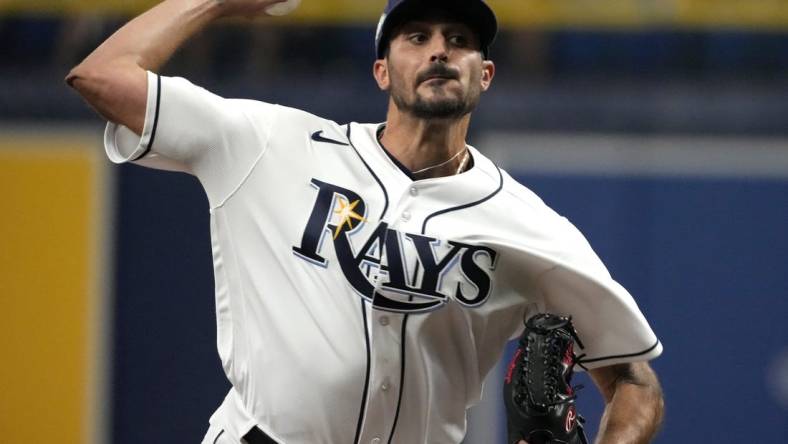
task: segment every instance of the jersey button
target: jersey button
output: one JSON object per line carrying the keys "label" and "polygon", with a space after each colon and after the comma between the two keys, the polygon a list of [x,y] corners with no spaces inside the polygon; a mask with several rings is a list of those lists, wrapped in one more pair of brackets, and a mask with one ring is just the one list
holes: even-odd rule
{"label": "jersey button", "polygon": [[388,379],[386,379],[381,385],[381,390],[385,392],[389,390],[390,386]]}
{"label": "jersey button", "polygon": [[370,444],[379,444],[381,443],[381,439],[378,437],[373,437],[375,438],[371,439]]}
{"label": "jersey button", "polygon": [[411,196],[417,196],[418,194],[418,189],[415,187],[411,187],[409,192]]}
{"label": "jersey button", "polygon": [[389,320],[388,316],[381,316],[378,320],[378,322],[381,324],[379,325],[385,326],[389,325]]}
{"label": "jersey button", "polygon": [[411,217],[411,216],[410,212],[406,211],[402,213],[401,218],[406,221],[408,221]]}

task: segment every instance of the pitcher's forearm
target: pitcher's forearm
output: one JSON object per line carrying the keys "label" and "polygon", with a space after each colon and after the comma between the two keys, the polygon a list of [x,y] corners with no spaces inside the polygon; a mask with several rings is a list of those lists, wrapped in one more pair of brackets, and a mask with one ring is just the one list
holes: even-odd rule
{"label": "pitcher's forearm", "polygon": [[144,124],[147,99],[147,81],[146,70],[157,71],[184,42],[222,14],[222,4],[217,0],[167,0],[132,20],[112,35],[67,75],[66,82],[80,93],[93,108],[106,119],[126,126],[136,133],[141,135]]}
{"label": "pitcher's forearm", "polygon": [[651,443],[659,428],[663,414],[663,401],[660,388],[656,386],[621,383],[610,401],[607,405],[601,422],[596,444],[646,444]]}
{"label": "pitcher's forearm", "polygon": [[221,15],[221,3],[216,0],[166,0],[127,23],[104,42],[73,70],[72,74],[82,68],[91,68],[98,69],[109,64],[120,63],[133,64],[145,70],[158,70],[186,40],[197,33]]}

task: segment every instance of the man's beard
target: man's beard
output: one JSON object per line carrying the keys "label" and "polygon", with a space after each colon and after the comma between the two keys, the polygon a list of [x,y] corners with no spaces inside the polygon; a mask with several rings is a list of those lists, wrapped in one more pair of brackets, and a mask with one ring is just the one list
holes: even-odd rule
{"label": "man's beard", "polygon": [[475,108],[479,101],[479,94],[470,94],[464,97],[445,97],[429,101],[425,100],[421,95],[417,94],[412,102],[409,102],[400,94],[396,90],[392,90],[391,95],[392,99],[399,110],[420,119],[455,119],[460,118],[471,112]]}
{"label": "man's beard", "polygon": [[[417,118],[424,119],[458,119],[468,114],[479,104],[481,89],[472,87],[467,92],[459,97],[453,96],[446,96],[427,101],[414,90],[415,97],[410,103],[402,93],[405,89],[405,85],[397,80],[398,74],[392,69],[392,87],[390,91],[391,97],[397,107],[401,112],[410,114]],[[433,77],[439,76],[445,79],[459,81],[460,73],[456,70],[450,68],[443,64],[436,63],[431,65],[428,69],[420,73],[416,78],[416,85],[419,85]]]}

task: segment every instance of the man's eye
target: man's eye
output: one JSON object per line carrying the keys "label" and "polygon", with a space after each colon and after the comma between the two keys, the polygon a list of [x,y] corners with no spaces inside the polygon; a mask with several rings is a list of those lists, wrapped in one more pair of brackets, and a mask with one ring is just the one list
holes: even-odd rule
{"label": "man's eye", "polygon": [[458,46],[463,46],[461,47],[467,46],[468,42],[468,39],[463,35],[454,35],[449,38],[449,40],[453,45]]}
{"label": "man's eye", "polygon": [[409,36],[409,40],[414,43],[424,43],[427,39],[426,35],[422,33],[414,33],[416,34],[412,34]]}

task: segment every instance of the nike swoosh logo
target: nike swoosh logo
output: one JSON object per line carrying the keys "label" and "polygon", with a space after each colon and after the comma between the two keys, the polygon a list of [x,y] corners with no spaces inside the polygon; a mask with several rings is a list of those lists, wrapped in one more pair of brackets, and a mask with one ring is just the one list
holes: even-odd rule
{"label": "nike swoosh logo", "polygon": [[311,138],[315,141],[333,144],[345,146],[349,146],[349,144],[347,143],[332,139],[327,138],[322,135],[323,131],[321,130],[316,132],[312,133]]}

